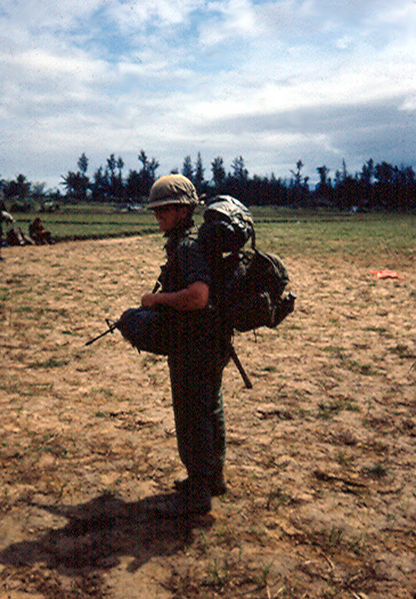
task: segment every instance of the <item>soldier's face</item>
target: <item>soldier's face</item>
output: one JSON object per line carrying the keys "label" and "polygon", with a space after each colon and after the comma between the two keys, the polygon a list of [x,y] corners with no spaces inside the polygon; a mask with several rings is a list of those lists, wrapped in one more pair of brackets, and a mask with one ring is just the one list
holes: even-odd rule
{"label": "soldier's face", "polygon": [[170,232],[174,228],[184,219],[184,215],[186,215],[186,211],[182,208],[174,204],[169,204],[155,209],[154,208],[154,212],[159,225],[160,230],[163,232]]}

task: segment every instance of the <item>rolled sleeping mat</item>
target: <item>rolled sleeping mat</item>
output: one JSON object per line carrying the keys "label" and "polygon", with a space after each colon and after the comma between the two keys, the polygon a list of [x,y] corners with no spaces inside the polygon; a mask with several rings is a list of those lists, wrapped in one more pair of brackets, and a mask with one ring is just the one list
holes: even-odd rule
{"label": "rolled sleeping mat", "polygon": [[120,318],[117,326],[124,338],[140,351],[144,351],[161,355],[167,355],[169,352],[171,335],[168,325],[168,321],[160,311],[143,308],[132,308],[125,311]]}

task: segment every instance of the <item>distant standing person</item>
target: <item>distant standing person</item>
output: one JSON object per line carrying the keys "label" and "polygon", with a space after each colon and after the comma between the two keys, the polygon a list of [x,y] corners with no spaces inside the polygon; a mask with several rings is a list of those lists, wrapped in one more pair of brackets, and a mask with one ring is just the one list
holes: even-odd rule
{"label": "distant standing person", "polygon": [[40,217],[36,217],[29,227],[29,234],[30,236],[36,244],[49,244],[53,243],[50,232],[44,229]]}
{"label": "distant standing person", "polygon": [[11,216],[9,212],[7,212],[6,207],[4,201],[1,201],[0,204],[0,260],[4,260],[1,254],[1,249],[3,242],[3,229],[2,227],[3,221],[11,223],[15,222],[14,221],[13,217]]}

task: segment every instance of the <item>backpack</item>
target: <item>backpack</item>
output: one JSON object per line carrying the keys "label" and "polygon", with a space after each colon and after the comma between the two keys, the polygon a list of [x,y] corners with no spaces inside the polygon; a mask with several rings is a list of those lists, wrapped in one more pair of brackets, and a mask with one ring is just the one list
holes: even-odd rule
{"label": "backpack", "polygon": [[[277,255],[264,252],[256,248],[253,218],[248,208],[235,198],[225,195],[220,195],[212,198],[206,202],[204,220],[199,229],[198,238],[208,262],[212,275],[212,287],[213,303],[218,309],[225,326],[243,333],[263,326],[274,328],[289,314],[294,310],[295,294],[282,295],[289,281],[288,269]],[[243,249],[244,245],[251,239],[251,250]]]}

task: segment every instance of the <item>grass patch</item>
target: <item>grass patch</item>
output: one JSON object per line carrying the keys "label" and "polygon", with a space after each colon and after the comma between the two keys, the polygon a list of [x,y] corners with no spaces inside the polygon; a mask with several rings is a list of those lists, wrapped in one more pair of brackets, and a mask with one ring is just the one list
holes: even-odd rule
{"label": "grass patch", "polygon": [[351,456],[347,456],[345,452],[341,450],[337,452],[337,461],[341,466],[346,467],[350,466],[354,463],[354,458]]}
{"label": "grass patch", "polygon": [[268,510],[275,509],[273,510],[278,511],[280,507],[294,503],[293,497],[288,493],[279,488],[277,488],[270,491],[267,501],[266,508]]}
{"label": "grass patch", "polygon": [[266,366],[261,369],[263,372],[267,372],[274,373],[278,370],[276,366]]}
{"label": "grass patch", "polygon": [[386,477],[388,473],[388,471],[386,467],[380,463],[377,463],[370,467],[368,467],[363,469],[363,473],[367,476],[369,477],[378,479]]}
{"label": "grass patch", "polygon": [[391,349],[392,353],[396,354],[399,358],[404,359],[412,359],[416,357],[416,355],[407,345],[403,344],[399,344],[392,348]]}
{"label": "grass patch", "polygon": [[366,331],[378,333],[381,335],[387,334],[388,330],[386,327],[374,326],[368,326],[370,327],[366,327],[362,330]]}
{"label": "grass patch", "polygon": [[50,358],[44,361],[39,361],[32,364],[31,363],[31,367],[36,368],[58,368],[66,365],[69,364],[69,360],[65,359],[62,359]]}
{"label": "grass patch", "polygon": [[348,398],[342,398],[327,402],[322,402],[318,404],[318,418],[325,420],[331,419],[342,411],[344,410],[349,411],[359,411],[358,407],[352,399]]}
{"label": "grass patch", "polygon": [[98,418],[105,418],[109,417],[109,413],[104,411],[98,411],[95,413],[95,417]]}
{"label": "grass patch", "polygon": [[353,360],[349,362],[348,367],[351,371],[355,372],[364,376],[370,376],[379,374],[377,370],[370,364],[361,364],[358,362],[354,360]]}
{"label": "grass patch", "polygon": [[323,351],[339,356],[343,357],[344,348],[343,348],[339,346],[328,346],[322,349],[325,350]]}
{"label": "grass patch", "polygon": [[[373,263],[375,255],[387,254],[391,256],[395,252],[405,252],[411,260],[414,245],[415,215],[378,214],[354,215],[330,212],[310,212],[304,211],[287,213],[286,220],[277,218],[278,211],[274,221],[270,215],[268,220],[261,217],[261,208],[253,208],[258,240],[267,239],[269,245],[265,249],[279,249],[284,256],[287,250],[292,254],[306,252],[310,255],[317,256],[335,252],[347,256],[364,257]],[[282,237],[278,236],[280,226],[282,230]],[[271,209],[265,208],[265,212]],[[274,229],[274,237],[271,230]]]}

